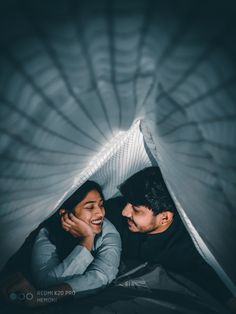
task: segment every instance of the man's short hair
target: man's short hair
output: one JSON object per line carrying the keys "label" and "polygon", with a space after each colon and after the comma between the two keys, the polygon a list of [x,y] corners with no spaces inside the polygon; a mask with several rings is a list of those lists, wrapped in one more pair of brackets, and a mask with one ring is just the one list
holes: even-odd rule
{"label": "man's short hair", "polygon": [[156,215],[164,211],[168,211],[175,212],[176,208],[174,203],[171,197],[164,181],[161,173],[159,167],[148,167],[136,173],[125,181],[119,188],[121,193],[124,197],[128,203],[130,203],[135,206],[145,206],[152,210],[154,213]]}

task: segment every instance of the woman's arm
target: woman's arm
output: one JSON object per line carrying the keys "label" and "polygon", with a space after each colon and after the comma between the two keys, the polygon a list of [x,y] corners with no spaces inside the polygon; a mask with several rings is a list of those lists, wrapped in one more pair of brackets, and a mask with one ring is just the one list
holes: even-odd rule
{"label": "woman's arm", "polygon": [[[119,234],[111,223],[107,221],[104,221],[103,235],[101,244],[97,249],[95,253],[95,259],[87,248],[79,245],[73,250],[69,256],[60,263],[56,252],[56,247],[48,240],[48,234],[46,229],[41,230],[41,234],[35,243],[36,249],[35,256],[33,256],[32,264],[34,271],[36,281],[40,287],[47,287],[61,283],[65,283],[69,285],[76,294],[76,296],[81,296],[85,294],[89,294],[109,284],[117,276],[120,259],[121,247],[121,242]],[[45,285],[45,281],[48,283]]]}
{"label": "woman's arm", "polygon": [[33,248],[32,255],[31,268],[33,277],[36,284],[40,288],[46,288],[53,285],[62,283],[72,278],[77,275],[83,274],[94,258],[88,249],[84,246],[78,244],[68,256],[61,262],[59,259],[55,245],[50,242],[48,233],[47,229],[43,228],[40,231],[35,241]]}
{"label": "woman's arm", "polygon": [[117,274],[120,260],[121,248],[121,242],[120,237],[117,231],[115,232],[107,233],[104,237],[101,245],[96,252],[95,257],[93,261],[86,270],[84,274],[75,276],[64,282],[72,287],[72,290],[76,292],[75,297],[81,297],[93,293],[111,283],[115,278]]}

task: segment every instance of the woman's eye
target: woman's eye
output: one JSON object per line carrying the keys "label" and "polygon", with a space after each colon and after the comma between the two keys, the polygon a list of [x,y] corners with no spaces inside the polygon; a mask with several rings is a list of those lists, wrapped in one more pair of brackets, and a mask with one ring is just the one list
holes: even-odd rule
{"label": "woman's eye", "polygon": [[89,206],[91,207],[83,207],[87,210],[93,210],[93,206]]}

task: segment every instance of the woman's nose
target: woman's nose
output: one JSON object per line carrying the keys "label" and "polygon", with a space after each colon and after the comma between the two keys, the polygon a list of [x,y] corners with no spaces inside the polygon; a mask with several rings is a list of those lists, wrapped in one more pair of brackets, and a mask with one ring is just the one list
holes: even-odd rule
{"label": "woman's nose", "polygon": [[127,203],[127,204],[122,211],[122,215],[125,217],[130,218],[132,215],[132,205],[129,203]]}
{"label": "woman's nose", "polygon": [[95,210],[95,214],[98,216],[104,216],[105,214],[105,212],[104,207],[98,206],[96,206]]}

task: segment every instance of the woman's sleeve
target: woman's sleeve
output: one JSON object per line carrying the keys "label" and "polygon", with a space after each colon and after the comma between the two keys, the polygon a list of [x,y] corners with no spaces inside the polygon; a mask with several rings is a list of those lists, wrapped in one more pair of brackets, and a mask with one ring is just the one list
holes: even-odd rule
{"label": "woman's sleeve", "polygon": [[72,288],[76,292],[75,297],[81,297],[85,295],[91,294],[102,288],[103,288],[114,280],[117,274],[120,260],[121,248],[121,240],[119,235],[117,231],[116,232],[108,233],[103,237],[102,245],[98,249],[96,253],[95,257],[93,261],[89,266],[84,274],[75,277],[66,281]]}
{"label": "woman's sleeve", "polygon": [[87,268],[92,262],[94,258],[90,252],[85,247],[78,245],[74,248],[72,252],[61,262],[59,259],[55,245],[50,242],[47,229],[42,228],[37,236],[33,247],[31,265],[31,269],[33,278],[35,283],[38,288],[46,288],[53,285],[62,283],[67,281],[75,276],[83,274]]}

